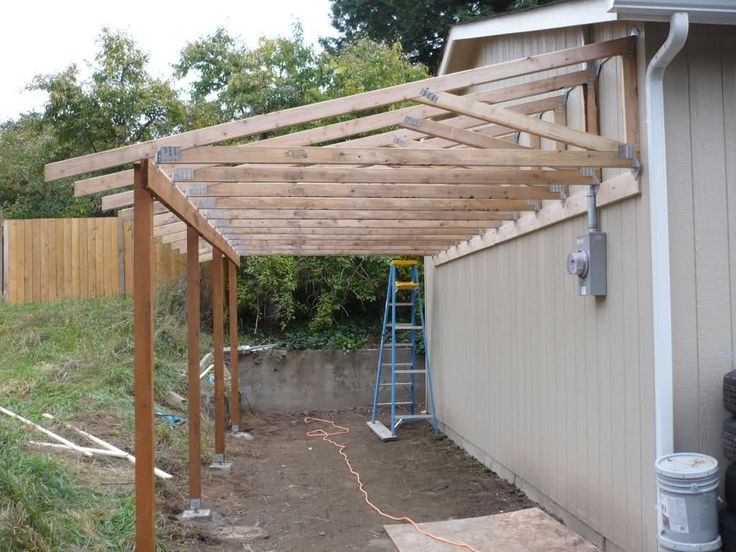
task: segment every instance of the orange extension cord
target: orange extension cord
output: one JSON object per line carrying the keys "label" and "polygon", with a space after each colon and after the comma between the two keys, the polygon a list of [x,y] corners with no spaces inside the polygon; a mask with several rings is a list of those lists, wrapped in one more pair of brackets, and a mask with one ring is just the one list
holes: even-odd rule
{"label": "orange extension cord", "polygon": [[374,504],[370,500],[362,482],[360,474],[353,468],[347,455],[344,451],[346,445],[338,443],[330,438],[332,437],[349,433],[350,429],[346,427],[337,425],[333,421],[309,416],[304,418],[304,423],[320,422],[328,424],[339,430],[332,432],[328,432],[323,429],[317,429],[306,432],[307,437],[322,437],[322,440],[331,444],[337,448],[339,453],[344,459],[350,473],[354,475],[359,485],[359,489],[364,496],[365,502],[380,515],[388,519],[399,522],[405,522],[411,524],[417,532],[439,542],[467,550],[470,552],[481,552],[469,544],[450,540],[433,534],[420,528],[416,522],[410,518],[405,516],[397,517],[384,512]]}

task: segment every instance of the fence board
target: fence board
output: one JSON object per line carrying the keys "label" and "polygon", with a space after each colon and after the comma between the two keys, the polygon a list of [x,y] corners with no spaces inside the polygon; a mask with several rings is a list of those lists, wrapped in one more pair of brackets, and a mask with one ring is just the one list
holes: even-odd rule
{"label": "fence board", "polygon": [[[8,261],[4,271],[7,276],[5,300],[10,303],[49,302],[69,298],[86,298],[106,296],[131,295],[134,256],[131,224],[120,224],[116,218],[103,218],[7,220],[4,257]],[[155,245],[155,276],[157,285],[162,285],[184,274],[186,269],[185,256],[170,247],[157,241]]]}

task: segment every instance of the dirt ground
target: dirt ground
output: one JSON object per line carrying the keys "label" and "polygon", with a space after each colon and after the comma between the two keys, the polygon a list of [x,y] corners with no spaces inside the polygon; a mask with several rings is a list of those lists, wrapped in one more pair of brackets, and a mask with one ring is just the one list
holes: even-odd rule
{"label": "dirt ground", "polygon": [[[308,438],[305,433],[322,425],[303,423],[304,415],[262,415],[257,418],[246,416],[245,425],[255,437],[254,442],[228,437],[228,459],[233,464],[231,474],[204,471],[204,504],[222,516],[221,522],[195,530],[181,527],[185,542],[181,542],[181,550],[204,550],[262,552],[359,551],[391,551],[396,550],[382,527],[388,522],[364,503],[354,478],[348,471],[336,448],[318,438]],[[308,414],[350,427],[351,433],[334,439],[347,445],[345,451],[361,476],[372,501],[386,512],[396,515],[408,515],[418,522],[501,513],[534,506],[524,495],[468,456],[448,439],[435,437],[428,423],[414,424],[401,427],[398,441],[381,443],[365,424],[370,412],[364,410]],[[168,511],[173,520],[174,504]]]}

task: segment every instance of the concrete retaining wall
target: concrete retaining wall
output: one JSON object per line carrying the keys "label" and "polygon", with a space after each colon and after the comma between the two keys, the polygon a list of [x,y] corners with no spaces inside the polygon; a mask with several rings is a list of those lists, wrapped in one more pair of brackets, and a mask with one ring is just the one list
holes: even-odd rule
{"label": "concrete retaining wall", "polygon": [[[350,352],[327,350],[288,351],[279,349],[274,349],[241,355],[239,359],[241,392],[245,394],[255,410],[267,412],[291,412],[309,410],[332,410],[350,408],[358,406],[364,407],[371,406],[378,355],[378,349],[367,349]],[[423,402],[424,390],[422,385],[417,387],[417,397]],[[419,358],[418,368],[423,367],[423,360]],[[247,408],[247,403],[243,400],[243,409]],[[423,376],[416,379],[423,383]]]}

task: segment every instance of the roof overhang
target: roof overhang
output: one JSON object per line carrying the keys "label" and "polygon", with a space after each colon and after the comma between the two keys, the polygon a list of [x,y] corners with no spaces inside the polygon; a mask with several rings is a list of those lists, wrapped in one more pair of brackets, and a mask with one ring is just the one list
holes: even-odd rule
{"label": "roof overhang", "polygon": [[659,21],[664,22],[669,21],[672,14],[679,12],[687,12],[691,23],[729,25],[736,25],[736,2],[732,0],[610,0],[609,10],[614,13],[622,20],[651,21]]}
{"label": "roof overhang", "polygon": [[644,21],[667,22],[673,13],[688,12],[690,23],[703,24],[736,25],[736,1],[732,0],[568,0],[522,11],[506,13],[465,23],[457,24],[450,28],[438,74],[446,74],[457,43],[463,41],[587,25],[616,21]]}
{"label": "roof overhang", "polygon": [[[156,201],[152,206],[153,234],[182,251],[188,246],[187,227],[193,228],[206,244],[198,243],[201,260],[217,249],[235,262],[247,255],[435,255],[444,262],[476,247],[486,247],[581,213],[588,200],[575,186],[597,183],[601,168],[636,169],[637,118],[635,37],[628,37],[561,50],[234,121],[45,165],[47,181],[107,170],[140,161],[136,171],[124,170],[75,182],[75,195],[121,190],[103,198],[102,209],[117,209],[140,204],[148,217],[146,190]],[[626,123],[625,142],[598,133],[594,77],[586,63],[619,56],[626,68],[621,109]],[[582,89],[590,115],[585,131],[567,124],[566,100],[570,89]],[[633,177],[623,183],[601,184],[600,200],[612,202],[639,193]],[[499,87],[477,90],[473,86],[495,82]],[[137,189],[127,190],[136,174]],[[395,107],[375,114],[376,107]],[[303,130],[304,123],[323,122]],[[564,67],[573,71],[548,74]],[[533,79],[519,84],[520,76]]]}

